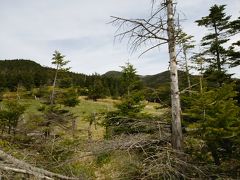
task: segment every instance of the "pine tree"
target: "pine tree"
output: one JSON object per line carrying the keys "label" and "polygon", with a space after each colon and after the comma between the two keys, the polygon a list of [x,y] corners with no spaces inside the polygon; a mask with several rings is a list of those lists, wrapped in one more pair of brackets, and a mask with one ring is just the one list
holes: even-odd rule
{"label": "pine tree", "polygon": [[100,98],[104,98],[105,97],[107,93],[106,92],[107,90],[103,83],[103,82],[100,75],[96,74],[95,73],[92,77],[92,81],[89,87],[88,88],[88,98],[93,100],[96,101]]}
{"label": "pine tree", "polygon": [[58,75],[59,70],[64,71],[66,71],[70,69],[68,68],[64,68],[64,66],[68,63],[70,62],[65,60],[64,59],[65,56],[60,53],[61,52],[55,51],[53,55],[52,62],[52,64],[56,65],[56,69],[53,83],[52,92],[50,98],[50,102],[52,106],[54,104],[55,88]]}
{"label": "pine tree", "polygon": [[203,46],[207,48],[205,52],[204,51],[205,57],[205,62],[206,60],[209,64],[208,73],[213,76],[213,80],[215,80],[221,85],[226,77],[225,74],[224,64],[225,66],[227,62],[226,54],[227,56],[227,51],[224,47],[224,44],[229,41],[228,34],[229,36],[229,21],[231,17],[232,16],[227,16],[224,11],[225,9],[225,5],[215,5],[210,8],[210,12],[208,16],[202,17],[202,19],[195,21],[197,22],[199,26],[203,26],[209,29],[209,34],[203,37],[202,40],[202,46]]}
{"label": "pine tree", "polygon": [[16,131],[16,128],[20,119],[21,115],[24,113],[25,109],[25,107],[16,101],[8,101],[3,105],[5,105],[3,109],[0,110],[0,124],[2,132],[4,132],[7,127],[7,130],[9,135],[12,131],[15,135]]}
{"label": "pine tree", "polygon": [[189,132],[194,133],[195,137],[204,140],[207,146],[209,152],[211,152],[215,164],[219,165],[224,158],[233,156],[236,149],[238,145],[235,143],[240,140],[239,135],[240,124],[239,117],[240,110],[236,103],[236,100],[233,99],[236,95],[233,84],[224,84],[222,87],[209,90],[204,87],[202,92],[194,94],[189,105],[189,109],[185,111],[188,121],[190,121],[190,125],[188,126]]}
{"label": "pine tree", "polygon": [[212,55],[212,58],[208,59],[211,66],[219,71],[223,71],[223,66],[225,62],[224,56],[225,52],[225,48],[224,50],[223,45],[224,44],[230,39],[225,38],[226,35],[229,29],[229,21],[231,16],[227,16],[224,12],[225,8],[225,5],[215,5],[210,8],[210,12],[208,16],[204,17],[200,20],[195,21],[197,22],[199,26],[204,26],[210,29],[211,32],[202,39],[202,46],[207,46],[208,48],[209,49],[205,52],[209,54],[207,55]]}
{"label": "pine tree", "polygon": [[59,100],[60,104],[62,104],[69,107],[73,107],[77,106],[80,102],[78,98],[79,97],[77,91],[77,89],[73,88],[67,88],[69,89],[65,89],[63,93],[62,93],[60,98]]}
{"label": "pine tree", "polygon": [[[231,67],[235,67],[240,65],[240,54],[239,50],[240,46],[240,41],[239,38],[236,42],[232,43],[233,44],[229,47],[228,52],[228,54],[227,54],[230,61],[230,65]],[[230,23],[230,29],[229,31],[230,35],[235,36],[235,35],[240,33],[240,17],[238,17],[238,19],[231,22]]]}
{"label": "pine tree", "polygon": [[127,94],[127,96],[130,96],[131,91],[133,91],[137,84],[138,82],[139,84],[139,78],[136,73],[137,73],[137,72],[133,65],[129,63],[125,63],[127,64],[125,66],[121,66],[122,70],[121,72],[122,72],[121,80],[125,90],[125,94]]}

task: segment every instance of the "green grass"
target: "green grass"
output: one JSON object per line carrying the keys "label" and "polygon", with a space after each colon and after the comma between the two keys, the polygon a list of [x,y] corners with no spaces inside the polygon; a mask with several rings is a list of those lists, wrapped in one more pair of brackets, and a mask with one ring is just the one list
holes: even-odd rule
{"label": "green grass", "polygon": [[75,114],[79,116],[88,116],[92,114],[90,113],[98,113],[110,111],[114,109],[113,104],[114,103],[108,103],[100,101],[96,101],[88,100],[81,99],[81,100],[78,106],[74,107],[71,111]]}
{"label": "green grass", "polygon": [[[103,115],[101,113],[107,112],[115,110],[115,104],[120,102],[119,100],[105,99],[99,99],[98,101],[86,100],[85,97],[80,97],[80,102],[78,106],[71,108],[67,107],[76,117],[77,128],[78,130],[76,133],[77,136],[82,138],[83,139],[88,139],[89,119],[94,112],[99,120],[100,118],[98,117]],[[31,118],[36,118],[36,116],[34,115],[41,116],[42,112],[38,111],[38,109],[45,105],[43,104],[42,104],[40,100],[30,99],[20,99],[19,102],[25,106],[26,110],[24,114],[24,118],[25,122],[31,122]],[[144,102],[146,103],[146,105],[143,111],[145,113],[151,114],[157,116],[158,116],[164,113],[166,111],[163,109],[156,109],[160,105],[156,103],[150,103]],[[93,139],[102,139],[104,136],[105,130],[102,126],[98,125],[96,126],[93,124],[91,129],[92,133]],[[72,126],[70,121],[68,126]],[[98,121],[101,122],[101,120]]]}
{"label": "green grass", "polygon": [[[85,173],[87,176],[98,179],[115,179],[120,174],[115,174],[122,171],[131,174],[139,173],[136,171],[138,164],[138,160],[133,155],[129,160],[129,154],[122,152],[111,152],[111,154],[102,154],[96,157],[95,156],[91,156],[77,160],[71,164],[66,166],[66,168],[70,168],[73,173],[80,174]],[[98,117],[102,116],[101,112],[102,113],[114,110],[116,109],[114,105],[120,102],[119,100],[103,99],[97,101],[87,100],[83,98],[85,97],[80,97],[80,102],[77,106],[72,108],[64,107],[68,109],[76,116],[77,129],[76,134],[76,139],[72,139],[71,126],[71,122],[67,123],[68,130],[65,130],[54,125],[54,132],[61,134],[62,141],[79,141],[79,144],[75,147],[80,149],[74,153],[74,157],[78,158],[89,152],[85,152],[84,148],[79,148],[79,146],[85,147],[88,137],[89,121],[88,117],[90,117],[92,113],[96,113]],[[21,123],[19,124],[31,126],[31,122],[37,121],[38,118],[42,119],[42,112],[38,111],[39,108],[44,105],[39,100],[31,99],[20,99],[19,102],[25,106],[26,110],[24,114],[24,119],[27,124]],[[96,125],[96,129],[93,123],[91,128],[93,140],[103,140],[105,133],[105,128],[100,125]],[[149,103],[145,102],[146,106],[144,110],[144,113],[152,114],[157,116],[162,114],[165,110],[156,108],[160,104],[153,103]],[[35,159],[42,159],[41,155],[36,155]],[[5,142],[0,141],[0,145]],[[100,123],[101,121],[100,117],[99,119]],[[31,149],[28,150],[31,152]]]}
{"label": "green grass", "polygon": [[[98,118],[101,116],[101,112],[102,113],[114,110],[114,102],[103,100],[96,101],[88,100],[81,98],[79,105],[73,108],[70,108],[71,112],[75,115],[77,116],[76,122],[77,120],[78,133],[77,135],[84,139],[88,138],[88,133],[87,131],[89,127],[89,117],[94,113],[99,117],[95,117]],[[101,126],[97,125],[97,126],[92,125],[92,129],[91,127],[93,139],[101,139],[104,137],[105,129]]]}
{"label": "green grass", "polygon": [[160,106],[161,105],[157,103],[153,103],[149,102],[147,103],[146,104],[146,105],[143,111],[145,113],[150,114],[155,116],[159,116],[163,115],[166,111],[168,109],[163,108],[159,108]]}
{"label": "green grass", "polygon": [[18,101],[26,107],[25,115],[26,114],[31,114],[29,113],[39,114],[40,112],[38,110],[39,108],[43,106],[43,105],[39,100],[29,99],[21,99]]}

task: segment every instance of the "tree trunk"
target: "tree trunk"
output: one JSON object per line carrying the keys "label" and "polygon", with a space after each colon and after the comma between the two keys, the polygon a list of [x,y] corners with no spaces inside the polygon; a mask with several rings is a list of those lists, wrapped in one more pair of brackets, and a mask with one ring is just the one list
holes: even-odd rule
{"label": "tree trunk", "polygon": [[167,31],[168,35],[168,44],[170,60],[170,68],[171,88],[171,99],[172,119],[172,146],[174,149],[181,150],[182,148],[182,136],[181,117],[181,113],[180,100],[178,82],[177,62],[176,60],[175,39],[174,15],[173,10],[173,4],[172,0],[166,0],[167,8],[167,23],[168,27]]}
{"label": "tree trunk", "polygon": [[183,52],[185,60],[185,67],[187,78],[188,84],[189,94],[191,94],[191,82],[189,70],[188,64],[187,53],[185,48],[183,48]]}
{"label": "tree trunk", "polygon": [[200,89],[200,93],[202,96],[203,90],[203,58],[201,57],[199,57],[199,61],[198,61],[200,72],[199,79]]}
{"label": "tree trunk", "polygon": [[52,93],[50,99],[50,104],[53,105],[54,104],[54,100],[55,90],[56,83],[58,72],[59,65],[57,65],[57,68],[55,74],[53,85]]}
{"label": "tree trunk", "polygon": [[215,37],[216,47],[217,45],[216,50],[216,54],[217,62],[217,66],[218,72],[221,72],[222,67],[221,69],[221,63],[219,49],[219,42],[218,37],[217,26],[214,22]]}

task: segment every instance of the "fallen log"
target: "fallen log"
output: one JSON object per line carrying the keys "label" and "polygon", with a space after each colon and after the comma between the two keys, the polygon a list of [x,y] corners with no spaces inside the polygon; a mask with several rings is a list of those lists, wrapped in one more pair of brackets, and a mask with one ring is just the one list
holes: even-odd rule
{"label": "fallen log", "polygon": [[0,165],[0,169],[7,171],[7,170],[16,172],[21,173],[32,175],[39,177],[41,177],[42,175],[43,178],[51,180],[51,179],[70,180],[78,180],[81,178],[71,177],[65,176],[60,174],[54,173],[41,168],[35,167],[29,164],[14,157],[8,154],[1,150],[0,151],[0,155],[1,161],[12,164],[15,167],[10,167],[2,165]]}

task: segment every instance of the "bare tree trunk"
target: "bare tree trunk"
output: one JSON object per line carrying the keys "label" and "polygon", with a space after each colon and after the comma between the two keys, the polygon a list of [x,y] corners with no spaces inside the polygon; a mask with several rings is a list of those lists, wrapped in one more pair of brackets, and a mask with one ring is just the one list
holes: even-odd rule
{"label": "bare tree trunk", "polygon": [[54,100],[55,90],[56,82],[58,73],[58,69],[59,67],[57,64],[57,68],[55,74],[53,85],[53,87],[50,99],[50,104],[53,105],[54,104]]}
{"label": "bare tree trunk", "polygon": [[183,52],[185,61],[185,67],[187,78],[188,84],[189,94],[191,94],[191,83],[189,69],[188,64],[187,53],[185,48],[183,48]]}
{"label": "bare tree trunk", "polygon": [[178,82],[177,62],[176,60],[175,39],[174,15],[173,10],[173,4],[172,0],[166,0],[167,6],[167,23],[168,27],[167,31],[168,35],[168,43],[170,59],[170,68],[171,88],[171,96],[172,116],[172,146],[174,149],[181,150],[182,148],[182,136],[181,117],[181,113],[180,100]]}

